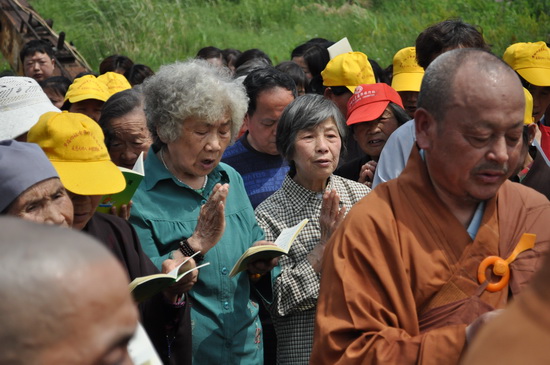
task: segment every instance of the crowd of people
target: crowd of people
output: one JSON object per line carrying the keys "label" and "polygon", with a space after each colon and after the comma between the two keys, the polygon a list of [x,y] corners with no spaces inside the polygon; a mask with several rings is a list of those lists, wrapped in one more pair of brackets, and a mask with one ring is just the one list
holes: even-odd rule
{"label": "crowd of people", "polygon": [[[494,55],[477,27],[452,18],[430,26],[419,34],[415,43],[397,51],[386,69],[362,52],[352,51],[330,56],[331,41],[317,37],[295,47],[288,60],[276,66],[262,49],[239,50],[204,47],[193,59],[162,66],[157,72],[120,54],[106,57],[97,73],[84,73],[71,80],[57,74],[54,48],[42,39],[28,42],[20,53],[25,75],[0,77],[0,288],[6,297],[0,304],[0,364],[119,364],[131,362],[128,347],[139,323],[164,364],[478,364],[490,362],[544,364],[549,363],[547,313],[550,308],[550,262],[544,258],[550,247],[550,123],[550,49],[544,41],[512,43],[503,55]],[[231,277],[231,269],[249,247],[273,245],[279,234],[305,219],[309,220],[285,256],[250,261],[245,271]],[[134,302],[127,284],[135,278],[173,271],[187,259],[187,268],[209,263],[140,302]],[[96,211],[103,196],[123,191],[127,184],[120,168],[132,169],[143,157],[144,176],[130,202],[104,213]]]}

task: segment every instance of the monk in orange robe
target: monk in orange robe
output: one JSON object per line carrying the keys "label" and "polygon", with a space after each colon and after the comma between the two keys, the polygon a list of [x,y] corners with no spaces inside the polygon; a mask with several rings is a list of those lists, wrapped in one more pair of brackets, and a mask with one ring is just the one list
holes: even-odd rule
{"label": "monk in orange robe", "polygon": [[[310,364],[457,364],[466,343],[467,333],[471,336],[488,312],[501,308],[526,285],[550,245],[550,203],[544,196],[529,188],[507,181],[520,160],[525,102],[520,80],[501,60],[486,52],[473,49],[457,49],[440,55],[426,71],[415,115],[417,141],[406,168],[399,177],[379,186],[353,208],[333,236],[325,254]],[[535,234],[534,247],[522,251],[506,268],[511,274],[508,282],[499,290],[487,290],[504,278],[481,269],[487,280],[480,281],[477,270],[484,259],[490,256],[509,257],[525,233]]]}

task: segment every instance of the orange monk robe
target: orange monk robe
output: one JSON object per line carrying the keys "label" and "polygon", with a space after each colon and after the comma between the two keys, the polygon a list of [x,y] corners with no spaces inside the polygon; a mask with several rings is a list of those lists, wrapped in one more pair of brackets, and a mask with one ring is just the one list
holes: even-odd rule
{"label": "orange monk robe", "polygon": [[505,311],[486,325],[474,339],[461,360],[462,365],[484,365],[488,364],[509,365],[525,364],[532,365],[550,365],[550,303],[549,288],[547,284],[544,289],[544,297],[536,288],[523,291]]}
{"label": "orange monk robe", "polygon": [[[544,196],[519,184],[505,182],[495,197],[487,201],[480,228],[473,242],[466,230],[436,195],[425,166],[415,147],[409,161],[400,177],[378,187],[353,207],[345,220],[334,234],[325,253],[317,313],[311,364],[454,364],[458,362],[465,342],[465,327],[476,318],[487,311],[505,306],[509,296],[519,292],[542,261],[540,256],[550,247],[550,204]],[[537,237],[535,248],[521,253],[511,266],[512,274],[509,285],[499,292],[491,293],[483,290],[477,281],[477,269],[480,262],[489,255],[508,257],[523,233],[535,233]]]}

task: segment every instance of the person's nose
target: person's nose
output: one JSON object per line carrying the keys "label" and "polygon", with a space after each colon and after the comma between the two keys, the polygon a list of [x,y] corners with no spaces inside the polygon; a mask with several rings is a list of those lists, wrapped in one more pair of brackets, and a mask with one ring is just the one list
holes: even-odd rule
{"label": "person's nose", "polygon": [[52,203],[49,203],[43,210],[43,221],[45,224],[54,225],[62,225],[65,221],[65,217],[62,213],[61,209],[56,205]]}
{"label": "person's nose", "polygon": [[210,151],[216,152],[220,150],[221,150],[221,143],[220,136],[217,134],[213,133],[208,140],[206,145],[206,149]]}
{"label": "person's nose", "polygon": [[316,148],[318,152],[324,153],[328,151],[328,143],[325,137],[323,136],[316,138]]}
{"label": "person's nose", "polygon": [[495,139],[494,143],[491,146],[491,148],[488,154],[488,159],[496,162],[500,164],[504,164],[509,160],[508,147],[505,135]]}
{"label": "person's nose", "polygon": [[367,124],[368,125],[367,134],[371,135],[380,132],[381,128],[380,127],[381,123],[380,120],[377,119]]}
{"label": "person's nose", "polygon": [[126,162],[131,162],[136,160],[138,156],[138,153],[130,146],[126,146],[124,150],[121,154],[121,159],[125,161]]}

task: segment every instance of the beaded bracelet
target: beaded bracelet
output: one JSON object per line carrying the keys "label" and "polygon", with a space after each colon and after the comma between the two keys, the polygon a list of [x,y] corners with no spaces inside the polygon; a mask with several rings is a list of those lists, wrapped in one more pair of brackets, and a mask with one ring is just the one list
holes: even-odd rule
{"label": "beaded bracelet", "polygon": [[[188,242],[188,238],[186,238],[179,242],[179,249],[182,254],[187,257],[192,256],[197,252],[191,248]],[[194,256],[194,259],[197,264],[198,263],[202,262],[204,260],[204,256],[199,253]]]}

